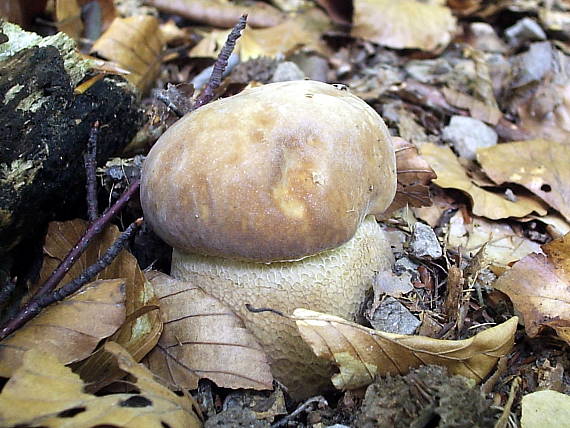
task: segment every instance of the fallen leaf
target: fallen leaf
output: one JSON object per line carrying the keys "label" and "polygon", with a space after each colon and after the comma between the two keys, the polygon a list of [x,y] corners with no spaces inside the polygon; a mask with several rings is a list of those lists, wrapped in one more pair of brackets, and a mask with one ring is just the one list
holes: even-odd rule
{"label": "fallen leaf", "polygon": [[427,162],[418,154],[418,150],[414,145],[399,137],[392,138],[396,154],[397,170],[397,184],[396,197],[386,212],[392,212],[401,208],[407,205],[414,207],[418,207],[431,205],[429,190],[428,186],[431,180],[435,179],[436,175]]}
{"label": "fallen leaf", "polygon": [[[570,190],[567,185],[570,181],[570,145],[543,140],[532,140],[507,143],[479,150],[476,157],[486,173],[495,183],[500,184],[507,182],[517,183],[525,187],[545,201],[551,206],[559,211],[570,222]],[[509,162],[504,161],[509,158]]]}
{"label": "fallen leaf", "polygon": [[0,376],[9,377],[21,364],[24,353],[31,349],[39,349],[53,354],[61,363],[66,364],[84,359],[91,354],[101,339],[108,337],[114,333],[123,323],[125,319],[125,289],[124,280],[116,279],[104,281],[95,281],[85,286],[78,292],[63,301],[45,308],[41,313],[0,343]]}
{"label": "fallen leaf", "polygon": [[521,406],[521,428],[548,428],[561,427],[564,422],[570,420],[570,396],[556,391],[548,390],[538,391],[528,394],[522,397]]}
{"label": "fallen leaf", "polygon": [[241,15],[245,13],[248,14],[248,25],[254,27],[269,27],[276,26],[284,20],[285,15],[275,8],[263,2],[251,2],[247,5],[233,3],[226,0],[149,0],[147,3],[166,13],[183,17],[193,21],[224,28],[231,28],[237,23]]}
{"label": "fallen leaf", "polygon": [[420,49],[428,51],[442,50],[449,44],[456,28],[456,21],[448,8],[437,4],[433,4],[412,0],[402,0],[398,1],[386,0],[354,0],[353,26],[351,33],[354,37],[359,37],[394,49]]}
{"label": "fallen leaf", "polygon": [[296,309],[293,315],[301,335],[318,357],[331,361],[338,365],[340,373],[333,376],[332,383],[339,389],[354,389],[367,385],[373,381],[376,376],[391,374],[404,374],[411,368],[432,364],[447,367],[451,374],[458,374],[475,380],[479,382],[491,371],[500,357],[509,353],[513,345],[518,319],[514,317],[504,323],[481,332],[471,338],[463,340],[441,340],[420,336],[399,335],[373,330],[345,320],[341,318],[304,309]]}
{"label": "fallen leaf", "polygon": [[77,0],[56,0],[55,5],[55,24],[58,30],[64,32],[76,41],[78,41],[82,35],[84,27],[81,18],[81,9]]}
{"label": "fallen leaf", "polygon": [[427,142],[420,147],[420,154],[429,164],[438,176],[432,182],[443,188],[452,188],[461,190],[469,195],[472,201],[474,214],[492,219],[499,219],[511,217],[524,217],[533,211],[543,216],[547,212],[540,203],[529,197],[517,195],[517,201],[513,202],[498,194],[480,188],[471,180],[457,158],[449,147],[439,146]]}
{"label": "fallen leaf", "polygon": [[351,23],[353,12],[353,6],[352,1],[340,0],[316,0],[316,3],[320,5],[327,13],[331,18],[335,22],[345,25],[350,25]]}
{"label": "fallen leaf", "polygon": [[100,397],[84,393],[84,385],[79,376],[60,363],[54,355],[33,349],[25,353],[22,365],[5,385],[0,396],[0,425],[4,427],[13,426],[33,426],[86,428],[96,426],[109,426],[141,428],[162,426],[198,428],[202,425],[195,411],[197,405],[189,395],[179,396],[156,382],[150,372],[142,364],[137,364],[127,352],[117,344],[112,342],[106,344],[107,351],[113,355],[121,369],[130,374],[136,379],[132,385],[141,392],[108,395]]}
{"label": "fallen leaf", "polygon": [[498,278],[494,285],[495,288],[508,295],[517,311],[521,313],[527,334],[531,337],[537,336],[541,331],[543,327],[550,327],[556,330],[560,337],[570,344],[570,233],[563,237],[542,246],[543,254],[530,254],[518,262],[508,271]]}
{"label": "fallen leaf", "polygon": [[497,125],[504,114],[495,106],[487,104],[484,102],[472,96],[447,87],[442,89],[446,101],[453,106],[462,109],[467,109],[472,117],[492,125]]}
{"label": "fallen leaf", "polygon": [[[321,39],[321,34],[330,28],[330,21],[322,11],[314,8],[288,19],[279,25],[270,28],[258,29],[246,28],[237,42],[234,52],[239,53],[241,61],[246,61],[250,59],[261,57],[275,57],[281,54],[291,54],[301,47],[326,55],[330,53],[326,45]],[[215,30],[207,33],[204,37],[190,52],[190,57],[206,57],[217,58],[220,51],[230,31]]]}
{"label": "fallen leaf", "polygon": [[139,89],[143,93],[151,87],[159,73],[164,43],[161,36],[158,19],[152,16],[144,15],[137,15],[126,18],[115,18],[111,25],[95,43],[91,50],[92,54],[96,53],[103,58],[116,63],[121,67],[129,71],[126,79]]}
{"label": "fallen leaf", "polygon": [[511,263],[521,259],[529,254],[541,252],[539,244],[515,233],[512,227],[505,223],[492,222],[483,218],[473,217],[471,223],[466,224],[461,213],[457,212],[450,220],[447,241],[448,248],[458,250],[468,257],[473,257],[484,245],[484,258],[493,267],[493,271],[502,273]]}
{"label": "fallen leaf", "polygon": [[230,308],[189,282],[177,280],[167,275],[152,271],[149,276],[160,299],[160,306],[164,324],[164,331],[157,346],[149,355],[147,360],[150,368],[155,374],[181,389],[197,389],[199,379],[208,378],[221,387],[232,388],[271,389],[273,380],[267,358],[262,348],[244,325],[240,318],[235,315]]}
{"label": "fallen leaf", "polygon": [[[156,344],[162,331],[162,324],[159,313],[158,302],[151,284],[146,281],[135,257],[124,249],[107,268],[97,275],[96,279],[107,279],[124,278],[126,294],[126,321],[110,340],[119,343],[139,362]],[[40,274],[39,283],[43,283],[85,232],[88,223],[78,219],[66,222],[53,222],[49,224],[44,249],[44,260]],[[95,263],[117,238],[120,233],[116,226],[109,226],[91,242],[85,253],[79,258],[62,280],[62,284],[76,278],[89,266]],[[113,358],[100,349],[77,369],[85,381],[98,383],[92,385],[95,389],[111,380],[119,374],[112,362]]]}

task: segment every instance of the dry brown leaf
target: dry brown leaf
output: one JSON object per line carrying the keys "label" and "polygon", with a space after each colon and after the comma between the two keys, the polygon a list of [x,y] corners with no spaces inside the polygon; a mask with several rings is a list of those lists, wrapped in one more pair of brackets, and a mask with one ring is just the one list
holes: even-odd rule
{"label": "dry brown leaf", "polygon": [[472,117],[492,125],[497,125],[502,117],[502,113],[496,106],[488,104],[472,96],[450,88],[444,87],[442,91],[447,102],[455,107],[468,110]]}
{"label": "dry brown leaf", "polygon": [[84,26],[81,17],[81,9],[77,0],[56,0],[55,5],[55,14],[56,26],[58,30],[64,32],[76,41],[78,41],[82,35]]}
{"label": "dry brown leaf", "polygon": [[397,168],[397,191],[395,199],[387,210],[387,212],[391,212],[408,205],[415,207],[427,206],[431,205],[429,190],[429,182],[437,177],[429,165],[418,153],[418,149],[414,145],[399,137],[392,138],[396,154]]}
{"label": "dry brown leaf", "polygon": [[[134,256],[124,249],[107,268],[94,279],[105,279],[124,278],[126,291],[126,308],[127,320],[110,340],[117,342],[139,361],[156,345],[162,331],[162,325],[158,308],[158,301],[151,284],[147,282]],[[84,233],[88,224],[82,219],[65,222],[50,222],[44,246],[44,261],[40,275],[39,283],[43,283]],[[94,239],[86,251],[77,261],[62,280],[63,284],[77,277],[89,266],[97,261],[116,239],[120,233],[116,226],[110,226]],[[111,357],[100,349],[77,369],[84,379],[99,386],[114,378],[118,373]]]}
{"label": "dry brown leaf", "polygon": [[508,295],[517,311],[522,315],[527,333],[531,338],[539,334],[543,327],[551,327],[565,340],[570,344],[570,233],[541,247],[545,254],[531,254],[518,262],[495,282],[494,287]]}
{"label": "dry brown leaf", "polygon": [[317,356],[333,362],[339,366],[340,373],[333,376],[332,383],[339,389],[355,389],[371,383],[377,375],[404,374],[412,368],[428,364],[432,364],[447,367],[452,374],[459,374],[479,382],[491,371],[500,357],[507,354],[513,346],[518,319],[514,317],[504,323],[481,332],[471,338],[463,340],[439,340],[426,337],[392,334],[370,329],[337,317],[303,309],[296,309],[293,315],[303,339],[309,344]]}
{"label": "dry brown leaf", "polygon": [[320,5],[327,13],[331,18],[335,22],[345,25],[350,25],[352,20],[353,10],[353,6],[352,1],[340,0],[316,0],[316,3]]}
{"label": "dry brown leaf", "polygon": [[510,225],[503,223],[492,222],[482,218],[473,217],[471,224],[466,224],[462,215],[459,211],[450,219],[447,241],[448,248],[460,250],[462,254],[472,258],[484,245],[484,258],[493,267],[493,271],[502,273],[511,263],[517,261],[534,252],[540,252],[540,245],[524,237],[517,235]]}
{"label": "dry brown leaf", "polygon": [[[281,24],[270,28],[260,29],[246,28],[237,42],[234,52],[239,53],[241,61],[265,56],[274,57],[280,54],[288,54],[292,53],[301,47],[318,52],[324,55],[329,55],[330,51],[326,45],[321,39],[321,35],[330,28],[330,22],[323,11],[314,8],[288,19]],[[206,57],[217,58],[220,51],[230,31],[221,31],[215,30],[207,33],[204,37],[190,52],[190,57]]]}
{"label": "dry brown leaf", "polygon": [[245,13],[248,14],[248,25],[254,27],[271,27],[279,24],[285,19],[285,15],[275,8],[265,3],[259,2],[251,2],[247,6],[230,2],[226,0],[149,0],[147,3],[164,12],[174,15],[178,15],[193,21],[224,28],[231,28],[238,22],[241,15]]}
{"label": "dry brown leaf", "polygon": [[47,0],[36,0],[32,2],[24,2],[21,0],[2,0],[0,3],[0,17],[4,18],[9,22],[17,24],[26,29],[35,19],[38,15],[44,12]]}
{"label": "dry brown leaf", "polygon": [[513,202],[498,194],[490,192],[479,187],[473,183],[452,151],[449,147],[439,146],[428,142],[420,147],[420,154],[426,160],[438,176],[433,182],[442,188],[452,188],[461,190],[468,194],[473,202],[473,214],[491,219],[501,219],[511,217],[523,217],[533,212],[543,215],[547,212],[540,203],[529,197],[517,195],[518,200]]}
{"label": "dry brown leaf", "polygon": [[441,50],[448,45],[456,28],[456,21],[447,7],[413,0],[354,0],[353,26],[351,34],[356,37],[360,37],[390,48],[401,49],[410,48],[430,51]]}
{"label": "dry brown leaf", "polygon": [[0,425],[4,427],[17,426],[30,426],[88,428],[96,426],[108,426],[141,428],[162,426],[198,428],[202,426],[194,408],[198,407],[190,395],[178,396],[155,381],[151,373],[142,364],[137,364],[127,352],[117,344],[111,342],[106,345],[107,351],[113,355],[121,369],[130,374],[136,379],[133,385],[141,393],[131,394],[127,393],[108,395],[100,397],[84,393],[84,385],[79,376],[60,363],[55,356],[34,349],[25,353],[23,363],[4,387],[0,396]]}
{"label": "dry brown leaf", "polygon": [[0,377],[10,377],[16,368],[20,366],[24,353],[30,349],[40,349],[53,354],[64,364],[84,359],[91,354],[101,339],[108,337],[114,333],[123,323],[125,319],[125,287],[124,280],[117,280],[97,281],[90,283],[77,293],[59,303],[47,307],[36,317],[0,343]]}
{"label": "dry brown leaf", "polygon": [[[479,150],[476,157],[486,173],[495,183],[500,184],[507,182],[517,183],[525,187],[545,201],[551,206],[559,211],[570,222],[570,189],[568,185],[570,181],[570,145],[541,140],[532,140],[502,144]],[[509,158],[509,162],[504,161]]]}
{"label": "dry brown leaf", "polygon": [[115,18],[111,25],[92,47],[91,54],[95,53],[103,58],[114,62],[131,73],[125,77],[143,93],[153,84],[160,70],[161,58],[164,45],[159,27],[159,22],[157,18],[146,15],[137,15],[126,18]]}
{"label": "dry brown leaf", "polygon": [[181,389],[197,389],[199,379],[207,378],[215,382],[218,386],[230,388],[248,388],[260,390],[272,388],[272,376],[266,355],[251,333],[246,329],[241,319],[234,314],[230,308],[189,282],[177,280],[167,275],[152,271],[149,276],[160,299],[160,306],[164,324],[164,331],[157,346],[148,356],[148,365],[155,374]]}

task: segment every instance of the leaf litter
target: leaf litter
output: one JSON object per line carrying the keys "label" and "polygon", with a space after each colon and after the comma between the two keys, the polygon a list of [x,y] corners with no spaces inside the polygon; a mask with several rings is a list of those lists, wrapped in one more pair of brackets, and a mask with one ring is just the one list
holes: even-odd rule
{"label": "leaf litter", "polygon": [[[567,116],[567,36],[570,32],[570,9],[562,2],[407,1],[386,3],[382,0],[318,1],[324,11],[308,1],[283,0],[248,4],[254,29],[248,28],[236,50],[238,66],[248,70],[241,82],[230,73],[215,96],[230,95],[249,83],[271,82],[280,63],[292,62],[304,76],[345,83],[383,114],[393,132],[410,139],[398,160],[398,171],[413,170],[399,175],[399,191],[407,197],[398,201],[392,216],[383,220],[389,230],[402,232],[396,266],[406,270],[405,283],[394,296],[400,306],[422,322],[417,336],[393,336],[323,314],[308,314],[303,327],[324,356],[337,360],[341,371],[334,378],[340,386],[366,385],[378,374],[404,373],[417,365],[418,355],[429,355],[436,363],[481,382],[492,371],[498,358],[507,358],[508,377],[500,365],[490,378],[493,398],[505,406],[502,418],[515,418],[522,413],[508,385],[513,376],[524,376],[523,394],[534,392],[535,379],[544,371],[542,359],[553,363],[563,392],[570,393],[563,376],[570,368],[565,355],[570,337],[566,307],[569,292],[566,271],[568,222],[566,148],[569,127]],[[124,346],[137,362],[151,351],[147,360],[162,382],[176,389],[197,388],[212,380],[220,387],[270,388],[270,372],[260,350],[234,315],[189,284],[176,284],[164,278],[153,285],[144,279],[133,257],[83,289],[85,293],[96,286],[124,287],[123,323],[115,316],[113,340]],[[133,18],[152,22],[119,54],[108,48],[108,56],[120,65],[101,65],[101,72],[121,72],[143,89],[190,82],[218,53],[227,32],[239,17],[234,1],[190,2],[179,0],[175,11],[159,1],[151,2],[172,19],[162,38],[155,18]],[[97,347],[97,341],[112,334],[111,328],[85,346],[56,337],[70,352],[42,345],[42,335],[26,333],[46,316],[54,316],[62,328],[83,322],[58,313],[61,303],[44,310],[40,316],[1,344],[20,337],[24,344],[13,357],[4,358],[15,384],[30,358],[57,374],[54,357],[36,354],[38,347],[65,363],[85,358]],[[440,136],[452,115],[482,120],[499,135],[499,144],[479,151],[475,162],[458,157]],[[72,366],[89,383],[86,390],[95,391],[124,374],[128,355],[107,343],[88,359]],[[305,403],[285,417],[310,423],[357,423],[348,416],[361,401],[357,399],[343,411],[341,404],[335,412],[320,400]],[[48,236],[42,279],[51,271],[50,259],[60,260],[81,234],[81,226],[51,226]],[[445,248],[442,258],[416,257],[410,249],[410,235],[417,221],[426,221]],[[204,350],[179,341],[188,331],[237,341],[231,351],[220,359]],[[133,147],[145,153],[165,124],[174,121],[169,110],[145,124],[146,134]],[[116,27],[127,17],[142,11],[157,15],[153,7],[121,6],[109,14],[109,2],[98,1],[106,9],[107,28],[116,12]],[[100,256],[106,245],[94,244],[91,254],[67,275],[70,280]],[[259,376],[250,385],[221,372],[233,360],[239,360],[237,374]],[[82,33],[76,10],[80,2],[69,2],[70,34]],[[128,31],[114,30],[101,39],[99,46],[122,42]],[[180,287],[181,295],[191,295],[191,305],[180,307],[184,299],[169,301],[168,287]],[[353,355],[354,346],[373,340],[378,352]],[[160,347],[179,353],[177,359],[189,368],[177,371]],[[528,19],[542,27],[544,36],[531,36],[522,32]],[[186,322],[196,310],[211,320],[205,324]],[[512,349],[516,324],[516,313],[524,324]],[[188,426],[199,423],[185,401]],[[218,402],[226,393],[214,386],[211,399]],[[76,234],[54,246],[57,240],[76,228]],[[386,354],[393,355],[394,365],[377,359]],[[81,88],[84,93],[97,81],[96,77]],[[353,400],[351,392],[345,392],[342,403]],[[386,273],[383,282],[401,277]],[[191,370],[209,372],[208,376],[196,376]],[[458,359],[446,354],[449,350],[462,354]],[[338,330],[351,330],[340,341]],[[178,16],[184,14],[195,23],[181,21]],[[525,410],[530,400],[523,399],[523,427]],[[313,334],[320,328],[326,340]],[[219,28],[196,27],[195,22]],[[538,412],[548,412],[541,403]],[[90,415],[92,407],[81,413]]]}

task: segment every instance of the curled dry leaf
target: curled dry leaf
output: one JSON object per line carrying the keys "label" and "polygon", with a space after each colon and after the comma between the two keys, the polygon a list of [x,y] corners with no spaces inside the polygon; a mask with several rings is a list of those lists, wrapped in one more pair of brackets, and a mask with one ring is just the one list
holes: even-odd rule
{"label": "curled dry leaf", "polygon": [[514,317],[504,323],[481,332],[471,338],[463,340],[440,340],[422,336],[414,336],[394,334],[373,330],[337,317],[303,309],[296,309],[293,315],[301,335],[318,357],[331,361],[338,365],[340,373],[333,376],[332,383],[339,389],[354,389],[367,385],[373,381],[376,376],[391,374],[404,374],[411,368],[432,364],[447,367],[452,374],[458,374],[475,380],[479,382],[491,371],[500,357],[507,354],[513,346],[518,319]]}
{"label": "curled dry leaf", "polygon": [[[151,284],[146,281],[134,256],[124,249],[108,268],[99,273],[96,279],[107,279],[124,278],[126,295],[126,321],[111,339],[127,349],[127,350],[138,362],[156,345],[162,330],[162,326],[158,308],[158,300],[155,295]],[[65,222],[50,222],[44,246],[44,260],[39,283],[43,283],[84,233],[88,225],[82,219]],[[94,239],[86,251],[77,261],[63,279],[62,284],[79,276],[87,267],[96,262],[118,237],[120,233],[116,226],[110,226]],[[79,367],[78,371],[84,379],[90,382],[97,382],[99,386],[116,377],[118,373],[111,357],[100,349]]]}
{"label": "curled dry leaf", "polygon": [[107,60],[112,61],[130,72],[126,78],[143,93],[150,88],[158,75],[160,67],[162,51],[164,47],[158,19],[147,15],[138,15],[125,18],[115,18],[111,25],[95,43],[90,52],[95,53]]}
{"label": "curled dry leaf", "polygon": [[392,137],[396,154],[397,170],[397,191],[395,199],[387,210],[389,212],[402,208],[408,204],[413,207],[427,206],[431,205],[429,190],[428,186],[431,180],[437,177],[427,162],[419,155],[416,147],[402,138]]}
{"label": "curled dry leaf", "polygon": [[149,276],[160,299],[161,314],[164,322],[164,331],[157,346],[148,356],[148,365],[155,374],[181,389],[197,389],[199,379],[207,378],[215,382],[218,386],[232,388],[271,389],[273,380],[265,353],[254,337],[229,307],[191,283],[177,280],[167,275],[152,271]]}
{"label": "curled dry leaf", "polygon": [[271,27],[279,24],[284,20],[285,15],[275,8],[263,2],[251,2],[247,6],[230,2],[226,0],[150,0],[146,2],[155,7],[161,11],[174,15],[178,15],[193,21],[224,28],[230,28],[234,26],[242,14],[248,14],[248,25],[254,27]]}
{"label": "curled dry leaf", "polygon": [[390,48],[401,49],[409,48],[433,51],[445,48],[449,43],[456,28],[456,21],[447,7],[413,0],[354,0],[353,26],[351,34],[356,37],[360,37]]}
{"label": "curled dry leaf", "polygon": [[473,202],[473,214],[491,219],[499,219],[511,217],[523,217],[533,212],[543,215],[547,212],[539,202],[529,197],[517,195],[517,201],[513,202],[498,194],[490,192],[479,187],[472,181],[450,148],[436,145],[431,143],[425,143],[420,148],[420,153],[433,169],[438,176],[433,182],[442,188],[452,188],[461,190],[468,194]]}
{"label": "curled dry leaf", "polygon": [[84,359],[91,354],[101,339],[108,337],[114,333],[123,323],[125,319],[125,291],[124,280],[117,280],[97,281],[90,283],[81,290],[63,301],[48,307],[21,328],[0,343],[0,377],[10,377],[16,368],[21,365],[24,353],[31,349],[39,349],[53,354],[61,363],[66,364]]}
{"label": "curled dry leaf", "polygon": [[495,273],[502,273],[510,263],[517,261],[534,252],[541,252],[539,244],[517,234],[509,224],[492,222],[483,218],[473,217],[471,223],[465,223],[463,216],[459,211],[450,219],[447,243],[449,248],[459,250],[468,257],[472,257],[484,246],[483,255]]}
{"label": "curled dry leaf", "polygon": [[[517,183],[525,187],[545,201],[551,206],[559,211],[570,222],[570,189],[568,185],[570,181],[570,145],[543,140],[531,140],[503,144],[479,150],[477,154],[477,158],[486,173],[495,183],[500,184],[507,182]],[[507,158],[510,162],[504,162]]]}
{"label": "curled dry leaf", "polygon": [[141,428],[161,426],[197,428],[202,426],[196,413],[197,405],[189,395],[178,396],[155,381],[152,374],[142,364],[137,364],[125,350],[115,343],[111,342],[105,346],[122,370],[135,378],[133,386],[141,392],[132,394],[127,393],[107,395],[100,397],[84,393],[84,384],[78,375],[60,363],[54,355],[33,349],[25,353],[23,363],[4,387],[0,396],[0,425],[4,427],[13,426],[31,426],[84,428],[96,426],[109,426]]}
{"label": "curled dry leaf", "polygon": [[527,334],[531,337],[538,335],[543,327],[550,327],[556,330],[559,336],[570,344],[570,233],[541,247],[545,254],[533,254],[529,255],[518,262],[495,282],[494,287],[508,295],[517,311],[521,313]]}
{"label": "curled dry leaf", "polygon": [[[330,28],[330,22],[324,13],[318,9],[314,8],[290,18],[278,25],[270,28],[260,29],[246,28],[237,42],[234,52],[239,54],[242,61],[264,56],[275,57],[280,54],[289,54],[301,47],[318,52],[324,55],[329,55],[330,51],[326,45],[321,39],[321,35]],[[191,57],[217,57],[230,31],[222,31],[214,30],[206,35],[190,52]]]}

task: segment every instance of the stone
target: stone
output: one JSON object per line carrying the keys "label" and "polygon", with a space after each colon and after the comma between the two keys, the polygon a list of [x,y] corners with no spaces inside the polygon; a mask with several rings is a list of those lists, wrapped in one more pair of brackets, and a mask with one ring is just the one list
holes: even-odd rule
{"label": "stone", "polygon": [[504,33],[509,44],[513,47],[517,48],[530,41],[542,41],[548,39],[544,31],[539,24],[529,17],[526,17],[516,22],[513,26],[506,29]]}
{"label": "stone", "polygon": [[442,138],[447,142],[451,143],[453,147],[460,157],[469,160],[476,160],[477,149],[489,147],[496,145],[498,141],[498,135],[494,130],[480,120],[469,117],[461,116],[453,116],[449,125],[444,128]]}
{"label": "stone", "polygon": [[418,221],[414,227],[411,239],[410,245],[413,255],[419,258],[427,258],[425,257],[436,259],[442,257],[442,251],[441,246],[434,232],[431,227]]}
{"label": "stone", "polygon": [[417,318],[403,305],[396,299],[392,297],[387,297],[375,308],[371,312],[367,317],[372,326],[376,329],[381,331],[390,333],[412,335],[417,329],[421,325],[421,321]]}
{"label": "stone", "polygon": [[272,82],[279,82],[286,81],[301,80],[305,78],[305,73],[293,62],[289,61],[285,61],[278,64],[276,68],[272,78]]}

